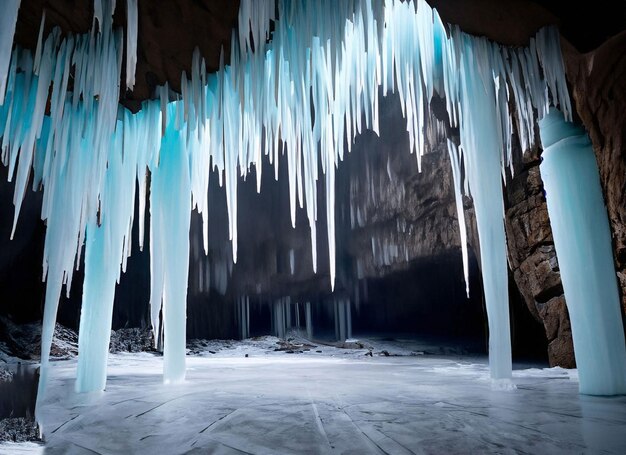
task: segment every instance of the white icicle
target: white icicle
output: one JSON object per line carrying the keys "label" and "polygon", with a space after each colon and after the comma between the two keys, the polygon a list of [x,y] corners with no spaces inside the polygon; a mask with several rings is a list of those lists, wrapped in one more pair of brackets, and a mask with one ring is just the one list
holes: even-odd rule
{"label": "white icicle", "polygon": [[7,75],[13,42],[19,7],[20,5],[20,0],[6,0],[2,6],[3,10],[0,16],[0,105],[4,104],[4,99],[7,80]]}
{"label": "white icicle", "polygon": [[127,19],[126,42],[126,85],[127,89],[132,90],[135,83],[135,72],[137,60],[137,46],[138,24],[137,0],[127,0]]}

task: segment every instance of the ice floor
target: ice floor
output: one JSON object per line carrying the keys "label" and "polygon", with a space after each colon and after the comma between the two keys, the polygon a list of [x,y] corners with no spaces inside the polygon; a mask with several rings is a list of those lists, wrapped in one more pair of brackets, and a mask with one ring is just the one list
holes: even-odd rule
{"label": "ice floor", "polygon": [[47,445],[0,445],[0,453],[151,454],[213,453],[218,454],[305,454],[326,453],[379,454],[528,453],[626,453],[626,397],[603,398],[578,395],[576,372],[559,369],[526,369],[514,371],[515,388],[494,386],[489,380],[486,359],[474,358],[465,361],[457,358],[415,354],[414,349],[397,350],[403,356],[365,355],[366,350],[344,350],[323,346],[301,353],[273,352],[273,345],[266,343],[208,344],[202,354],[187,357],[187,381],[167,386],[161,383],[162,358],[145,353],[111,355],[107,392],[98,396],[76,395],[73,391],[75,360],[58,361],[53,364],[48,395],[41,412]]}

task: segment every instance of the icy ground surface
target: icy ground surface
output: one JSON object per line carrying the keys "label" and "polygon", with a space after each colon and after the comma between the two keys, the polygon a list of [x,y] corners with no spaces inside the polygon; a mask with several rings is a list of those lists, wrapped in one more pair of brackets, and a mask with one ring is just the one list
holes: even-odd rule
{"label": "icy ground surface", "polygon": [[162,358],[149,353],[111,354],[107,390],[102,396],[77,395],[73,392],[76,359],[52,362],[48,396],[41,411],[46,443],[45,448],[32,444],[0,446],[0,453],[155,454],[209,453],[232,454],[351,453],[355,454],[490,453],[626,453],[626,397],[607,398],[579,396],[576,370],[526,368],[513,373],[514,388],[491,384],[486,358],[421,355],[414,344],[360,340],[369,349],[344,349],[318,344],[307,348],[297,339],[284,351],[275,351],[277,338],[267,337],[242,342],[218,341],[191,343],[187,364],[187,379],[184,383],[166,386],[162,384]]}

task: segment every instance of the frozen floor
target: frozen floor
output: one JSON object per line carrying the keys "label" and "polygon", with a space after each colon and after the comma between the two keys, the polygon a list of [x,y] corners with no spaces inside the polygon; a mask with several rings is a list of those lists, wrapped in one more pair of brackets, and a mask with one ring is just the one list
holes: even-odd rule
{"label": "frozen floor", "polygon": [[284,454],[347,453],[358,454],[549,453],[626,453],[626,397],[607,398],[579,396],[575,372],[559,369],[528,369],[515,371],[513,381],[517,388],[495,387],[488,379],[486,360],[474,358],[470,361],[425,355],[389,356],[365,356],[366,350],[343,350],[325,347],[298,354],[289,354],[251,343],[234,343],[226,348],[211,344],[203,354],[187,357],[187,381],[167,386],[161,383],[162,358],[147,353],[111,355],[107,391],[99,396],[75,395],[73,389],[76,360],[54,362],[48,394],[41,412],[47,446],[26,445],[0,446],[0,453],[153,454],[212,453],[219,454]]}

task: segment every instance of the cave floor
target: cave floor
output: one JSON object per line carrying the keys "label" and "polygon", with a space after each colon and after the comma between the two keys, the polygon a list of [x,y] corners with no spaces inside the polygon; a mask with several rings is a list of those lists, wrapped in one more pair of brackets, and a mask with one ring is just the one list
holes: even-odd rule
{"label": "cave floor", "polygon": [[291,354],[231,342],[228,349],[221,350],[210,344],[205,352],[187,357],[187,380],[181,384],[163,385],[161,381],[162,358],[146,353],[110,355],[107,392],[96,395],[77,395],[72,391],[76,360],[53,361],[48,392],[41,411],[46,445],[0,445],[0,453],[153,454],[211,453],[220,454],[251,454],[350,453],[354,454],[551,453],[626,453],[626,397],[603,398],[578,395],[576,370],[525,368],[514,371],[512,385],[491,383],[485,358],[424,355],[365,356],[366,350],[326,348]]}

